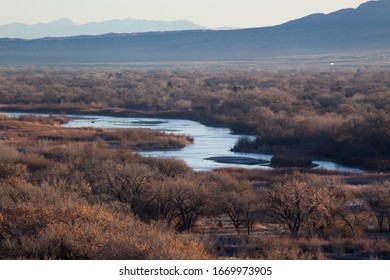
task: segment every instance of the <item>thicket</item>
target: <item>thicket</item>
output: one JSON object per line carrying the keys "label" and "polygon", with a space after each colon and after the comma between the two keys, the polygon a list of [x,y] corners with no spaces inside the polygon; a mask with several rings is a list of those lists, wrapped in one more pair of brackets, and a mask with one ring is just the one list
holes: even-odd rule
{"label": "thicket", "polygon": [[[303,169],[277,169],[270,171],[223,170],[195,173],[181,160],[160,158],[144,158],[130,153],[127,145],[151,141],[168,135],[138,130],[107,131],[90,129],[56,129],[66,118],[50,119],[28,116],[13,120],[0,116],[2,131],[0,149],[0,259],[160,259],[249,258],[287,259],[356,258],[390,258],[389,232],[390,228],[390,190],[388,173],[349,174]],[[389,71],[325,73],[283,72],[266,72],[177,73],[170,71],[101,70],[9,69],[0,70],[0,100],[7,108],[81,112],[87,112],[163,114],[194,119],[256,133],[260,136],[252,142],[249,138],[240,140],[244,150],[246,142],[251,145],[249,150],[271,150],[286,154],[300,151],[317,155],[330,156],[359,164],[366,162],[378,169],[386,169],[389,153]],[[192,140],[184,137],[177,140],[184,145]]]}
{"label": "thicket", "polygon": [[[182,161],[174,159],[142,157],[101,141],[88,142],[53,139],[46,139],[28,145],[22,141],[16,141],[12,144],[0,144],[0,259],[202,259],[236,257],[241,258],[300,259],[341,258],[390,258],[390,248],[388,234],[390,227],[390,188],[388,174],[344,174],[335,172],[280,169],[270,171],[221,170],[205,172],[194,172]],[[53,121],[40,119],[40,123],[56,126]],[[31,124],[31,118],[16,121]]]}
{"label": "thicket", "polygon": [[199,72],[163,70],[137,70],[102,68],[87,69],[5,68],[0,70],[0,102],[4,108],[20,110],[31,110],[133,115],[154,115],[194,119],[207,124],[230,127],[236,132],[257,134],[257,141],[241,141],[235,150],[264,151],[280,154],[289,153],[336,159],[349,164],[363,166],[368,169],[390,170],[390,71],[384,70],[328,71],[243,71]]}
{"label": "thicket", "polygon": [[[9,146],[1,145],[0,178],[0,259],[201,259],[234,257],[245,258],[317,259],[324,258],[386,258],[390,256],[388,233],[390,229],[390,196],[388,178],[382,177],[362,186],[347,185],[347,175],[317,174],[286,170],[266,171],[251,171],[254,177],[248,175],[238,176],[228,171],[194,172],[179,160],[159,158],[144,158],[110,148],[101,144],[70,143],[66,146],[54,149],[49,144],[34,148],[36,155],[44,156],[51,162],[45,168],[31,172],[28,165],[20,163],[27,154]],[[257,180],[265,180],[263,187],[256,187]],[[58,157],[58,149],[62,149],[62,156]],[[56,156],[48,156],[55,151]]]}

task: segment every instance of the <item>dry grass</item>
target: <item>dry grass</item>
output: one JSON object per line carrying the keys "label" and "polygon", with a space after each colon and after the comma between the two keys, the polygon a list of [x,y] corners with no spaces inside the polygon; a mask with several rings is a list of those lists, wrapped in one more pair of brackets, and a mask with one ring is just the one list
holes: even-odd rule
{"label": "dry grass", "polygon": [[[193,172],[183,161],[160,158],[145,158],[122,151],[139,147],[157,147],[166,146],[175,147],[193,141],[187,138],[138,129],[133,130],[71,129],[59,126],[60,121],[28,117],[22,120],[0,116],[0,125],[11,129],[3,130],[0,144],[0,259],[207,259],[214,258],[269,259],[390,259],[390,244],[387,232],[381,233],[377,231],[373,211],[367,207],[353,208],[350,203],[356,200],[365,201],[360,192],[362,188],[368,189],[377,184],[389,181],[389,173],[374,173],[352,174],[314,170],[292,169],[260,170],[222,169],[211,172]],[[287,226],[272,220],[262,199],[267,189],[286,175],[293,176],[298,172],[312,184],[332,183],[347,195],[344,205],[323,210],[337,210],[339,216],[330,213],[326,218],[333,219],[322,231],[312,224],[304,223],[297,238],[290,238]],[[236,230],[222,207],[226,200],[230,203],[237,199],[242,205],[251,202],[250,198],[259,198],[251,207],[257,215],[249,237],[243,224]],[[196,220],[190,228],[180,235],[175,229],[182,222],[178,209],[187,205],[188,214]],[[307,222],[322,221],[320,216],[314,216]],[[326,191],[321,193],[323,199],[328,199]],[[336,201],[330,200],[327,206]]]}
{"label": "dry grass", "polygon": [[17,187],[12,187],[8,182],[2,182],[0,190],[1,195],[0,204],[3,208],[0,217],[0,230],[1,234],[0,259],[206,259],[210,257],[200,243],[190,236],[178,236],[169,231],[161,230],[151,225],[147,225],[129,215],[115,214],[101,206],[88,204],[84,199],[79,198],[71,193],[62,193],[51,188],[36,187],[22,180],[18,182]]}
{"label": "dry grass", "polygon": [[44,117],[25,115],[16,119],[4,117],[0,118],[0,126],[3,130],[0,141],[0,143],[9,144],[16,146],[35,146],[42,141],[51,141],[60,144],[66,144],[72,142],[92,142],[103,141],[108,145],[115,148],[124,148],[137,151],[144,150],[180,149],[193,142],[193,138],[144,129],[121,129],[79,128],[70,128],[59,126],[68,120],[66,117]]}

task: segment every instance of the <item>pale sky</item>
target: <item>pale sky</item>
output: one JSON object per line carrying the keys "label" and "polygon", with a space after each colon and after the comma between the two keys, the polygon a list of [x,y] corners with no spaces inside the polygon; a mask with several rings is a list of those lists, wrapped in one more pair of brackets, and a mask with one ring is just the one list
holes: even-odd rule
{"label": "pale sky", "polygon": [[360,4],[369,0],[237,0],[233,1],[229,0],[0,0],[0,24],[17,22],[30,23],[44,23],[62,18],[68,18],[79,24],[95,21],[102,21],[114,19],[123,19],[127,18],[170,21],[177,20],[188,20],[206,27],[215,28],[224,26],[235,27],[258,27],[275,25],[310,14],[319,12],[327,13],[344,8],[355,8]]}

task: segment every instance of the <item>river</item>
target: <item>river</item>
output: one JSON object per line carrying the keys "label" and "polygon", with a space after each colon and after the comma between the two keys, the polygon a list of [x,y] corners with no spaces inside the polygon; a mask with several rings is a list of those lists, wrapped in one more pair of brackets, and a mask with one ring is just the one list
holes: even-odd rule
{"label": "river", "polygon": [[[239,153],[230,151],[237,139],[245,135],[238,135],[232,134],[230,129],[206,126],[194,121],[175,119],[147,118],[121,117],[97,116],[73,115],[67,115],[70,119],[68,123],[63,126],[70,127],[84,127],[107,128],[143,128],[163,131],[168,133],[188,135],[194,137],[195,141],[184,148],[179,150],[140,152],[141,155],[146,156],[172,157],[184,160],[190,167],[197,171],[207,170],[225,167],[255,168],[268,169],[272,168],[266,164],[262,165],[227,164],[205,159],[212,157],[247,157],[267,161],[271,161],[272,155],[268,154],[259,154]],[[321,169],[333,170],[345,172],[362,172],[361,169],[346,166],[330,161],[316,160],[312,162],[317,165]],[[25,113],[2,113],[0,114],[16,117]],[[44,116],[44,114],[36,114]]]}
{"label": "river", "polygon": [[[251,165],[218,163],[204,158],[217,157],[249,157],[269,161],[273,156],[269,154],[258,154],[238,153],[230,151],[239,137],[244,135],[235,135],[231,134],[231,130],[226,128],[217,128],[203,125],[195,121],[174,119],[144,118],[115,117],[101,116],[69,116],[71,119],[66,126],[71,127],[82,127],[111,128],[142,128],[153,129],[176,134],[184,134],[194,137],[195,142],[180,150],[166,151],[140,152],[140,154],[146,156],[151,156],[174,157],[184,160],[190,167],[197,171],[226,167],[257,168],[270,169],[269,165]],[[348,172],[361,172],[361,169],[344,166],[331,161],[316,160],[312,162],[318,165],[318,168]]]}

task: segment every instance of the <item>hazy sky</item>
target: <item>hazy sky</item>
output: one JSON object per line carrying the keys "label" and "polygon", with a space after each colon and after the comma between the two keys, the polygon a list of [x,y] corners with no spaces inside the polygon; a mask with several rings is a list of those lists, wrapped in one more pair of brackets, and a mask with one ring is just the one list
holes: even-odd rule
{"label": "hazy sky", "polygon": [[233,0],[113,0],[0,0],[0,24],[16,22],[33,23],[43,23],[62,18],[68,18],[78,23],[130,18],[141,19],[167,20],[171,21],[182,19],[189,20],[206,27],[214,28],[223,26],[238,27],[256,27],[273,25],[304,16],[312,13],[319,12],[327,13],[344,8],[355,7],[369,0]]}

